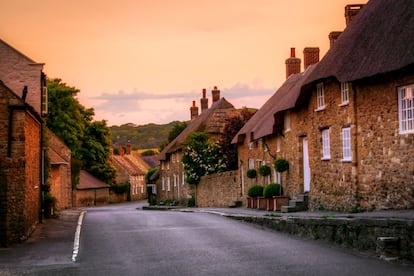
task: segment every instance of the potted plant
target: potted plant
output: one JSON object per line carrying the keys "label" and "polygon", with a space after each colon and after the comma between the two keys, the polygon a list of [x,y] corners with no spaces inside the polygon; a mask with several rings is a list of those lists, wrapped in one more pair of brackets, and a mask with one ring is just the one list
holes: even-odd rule
{"label": "potted plant", "polygon": [[264,198],[266,198],[266,209],[269,211],[273,211],[274,209],[274,204],[275,202],[274,197],[277,196],[281,195],[281,185],[277,183],[271,183],[264,188],[263,193]]}
{"label": "potted plant", "polygon": [[251,179],[255,179],[257,177],[257,173],[255,169],[248,169],[246,173],[247,173],[247,177]]}
{"label": "potted plant", "polygon": [[[269,177],[271,173],[271,169],[270,166],[266,165],[261,165],[258,170],[260,175],[265,179],[266,179],[267,177],[267,183],[271,182],[270,181],[270,177]],[[264,181],[266,182],[265,180]]]}
{"label": "potted plant", "polygon": [[257,198],[263,195],[263,187],[259,185],[254,185],[250,187],[248,191],[248,208],[257,208]]}

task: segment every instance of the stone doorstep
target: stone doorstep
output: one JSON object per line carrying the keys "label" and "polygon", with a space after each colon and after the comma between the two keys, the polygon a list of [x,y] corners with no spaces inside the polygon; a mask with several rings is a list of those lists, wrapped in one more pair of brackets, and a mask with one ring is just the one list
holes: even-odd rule
{"label": "stone doorstep", "polygon": [[378,237],[377,240],[377,252],[380,253],[380,259],[387,261],[395,261],[399,259],[400,243],[400,238],[396,237]]}

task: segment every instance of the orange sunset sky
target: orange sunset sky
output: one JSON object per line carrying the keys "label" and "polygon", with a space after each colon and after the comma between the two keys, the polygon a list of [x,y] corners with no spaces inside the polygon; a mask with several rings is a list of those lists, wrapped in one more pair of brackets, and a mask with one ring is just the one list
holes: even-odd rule
{"label": "orange sunset sky", "polygon": [[109,125],[118,125],[131,122],[139,125],[149,123],[165,123],[175,120],[188,120],[190,116],[189,108],[194,100],[199,104],[202,89],[207,88],[211,104],[210,90],[216,85],[221,90],[221,94],[237,108],[244,106],[260,108],[285,80],[285,61],[289,56],[291,47],[296,47],[296,56],[303,60],[303,47],[320,47],[322,57],[329,48],[328,34],[332,31],[341,31],[345,28],[344,5],[364,3],[368,1],[330,0],[42,0],[0,0],[0,38],[37,62],[45,63],[44,72],[51,78],[60,78],[66,83],[79,89],[79,100],[85,107],[94,107],[97,120],[106,119]]}

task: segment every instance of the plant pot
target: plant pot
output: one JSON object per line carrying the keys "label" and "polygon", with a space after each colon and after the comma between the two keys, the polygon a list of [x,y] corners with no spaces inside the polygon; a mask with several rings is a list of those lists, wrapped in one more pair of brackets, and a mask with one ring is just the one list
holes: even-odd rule
{"label": "plant pot", "polygon": [[257,198],[250,198],[251,202],[251,208],[256,209],[258,205],[257,202]]}
{"label": "plant pot", "polygon": [[289,204],[289,197],[287,196],[274,196],[273,199],[273,210],[276,211],[280,211],[282,206],[288,206]]}
{"label": "plant pot", "polygon": [[247,208],[252,208],[252,198],[248,197],[247,198]]}
{"label": "plant pot", "polygon": [[266,210],[269,211],[273,211],[274,209],[274,199],[272,198],[266,198]]}
{"label": "plant pot", "polygon": [[267,199],[263,197],[258,197],[257,200],[257,208],[261,210],[266,210],[267,206]]}

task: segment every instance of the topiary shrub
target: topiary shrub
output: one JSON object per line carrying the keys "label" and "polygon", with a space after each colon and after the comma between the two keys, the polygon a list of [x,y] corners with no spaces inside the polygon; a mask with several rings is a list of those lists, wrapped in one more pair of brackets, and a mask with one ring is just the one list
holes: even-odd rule
{"label": "topiary shrub", "polygon": [[271,183],[264,188],[263,192],[263,196],[266,198],[270,198],[274,196],[278,196],[282,194],[282,188],[280,184],[278,183]]}
{"label": "topiary shrub", "polygon": [[248,191],[248,196],[251,197],[256,197],[263,196],[263,187],[259,185],[255,185],[251,187],[250,187]]}
{"label": "topiary shrub", "polygon": [[257,174],[256,170],[254,169],[248,169],[247,172],[247,177],[251,179],[256,178]]}
{"label": "topiary shrub", "polygon": [[278,158],[280,159],[275,160],[274,165],[275,170],[278,172],[283,172],[288,170],[289,168],[289,164],[287,160],[283,158]]}
{"label": "topiary shrub", "polygon": [[267,165],[261,165],[259,168],[259,174],[262,176],[266,176],[270,175],[271,171],[270,167]]}

